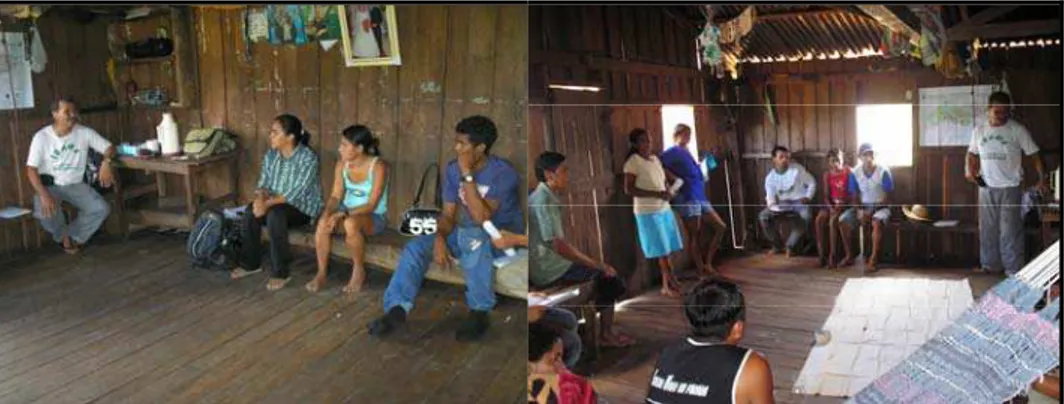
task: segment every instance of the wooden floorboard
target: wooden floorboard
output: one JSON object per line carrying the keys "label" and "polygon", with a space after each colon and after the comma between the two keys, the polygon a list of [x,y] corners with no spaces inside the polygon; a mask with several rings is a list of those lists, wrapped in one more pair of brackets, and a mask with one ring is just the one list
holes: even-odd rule
{"label": "wooden floorboard", "polygon": [[[933,279],[968,279],[976,299],[1002,278],[997,275],[974,275],[968,270],[885,268],[872,275],[861,275],[860,268],[832,271],[816,268],[815,258],[790,259],[761,255],[730,259],[718,268],[723,274],[739,283],[747,304],[747,322],[743,345],[754,349],[765,355],[774,374],[777,403],[842,403],[843,399],[797,394],[791,390],[813,343],[813,332],[820,328],[832,310],[835,298],[847,279],[859,277],[915,277]],[[605,349],[596,362],[588,366],[592,382],[601,396],[610,403],[642,403],[660,349],[681,339],[688,330],[679,300],[664,298],[651,291],[623,303],[617,315],[617,329],[638,339],[638,345],[625,349]]]}
{"label": "wooden floorboard", "polygon": [[314,275],[314,256],[299,251],[293,264],[293,281],[280,292],[265,291],[266,274],[231,282],[225,273],[190,268],[184,255],[184,238],[141,231],[128,241],[101,239],[75,257],[56,252],[0,269],[0,403],[65,403],[226,402],[230,403],[359,402],[399,403],[436,402],[442,394],[480,402],[513,402],[524,397],[526,311],[523,302],[501,297],[486,339],[472,344],[454,341],[454,330],[467,313],[462,289],[427,281],[405,328],[383,341],[366,335],[366,323],[382,314],[382,296],[391,274],[370,270],[366,290],[353,296],[341,293],[349,266],[334,262],[327,289],[317,294],[307,293],[301,286]]}

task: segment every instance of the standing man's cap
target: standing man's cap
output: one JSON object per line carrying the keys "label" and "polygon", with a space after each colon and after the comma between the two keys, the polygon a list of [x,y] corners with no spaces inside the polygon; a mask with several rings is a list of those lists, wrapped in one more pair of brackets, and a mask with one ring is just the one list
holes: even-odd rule
{"label": "standing man's cap", "polygon": [[869,152],[873,152],[873,148],[871,144],[869,143],[864,143],[859,146],[858,154],[859,156]]}

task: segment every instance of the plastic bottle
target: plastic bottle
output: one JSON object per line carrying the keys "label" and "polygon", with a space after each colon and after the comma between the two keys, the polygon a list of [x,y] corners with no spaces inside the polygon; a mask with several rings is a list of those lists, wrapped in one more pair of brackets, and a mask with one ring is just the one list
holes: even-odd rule
{"label": "plastic bottle", "polygon": [[164,113],[161,123],[157,127],[157,137],[161,146],[162,155],[176,155],[181,151],[177,125],[171,113]]}

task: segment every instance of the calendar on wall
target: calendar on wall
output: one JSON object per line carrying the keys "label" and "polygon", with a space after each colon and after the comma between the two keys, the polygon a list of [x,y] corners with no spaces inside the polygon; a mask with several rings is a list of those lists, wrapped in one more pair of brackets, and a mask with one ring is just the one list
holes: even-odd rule
{"label": "calendar on wall", "polygon": [[0,38],[0,110],[6,110],[30,108],[34,108],[34,99],[32,79],[32,75],[26,38],[24,34],[19,32],[3,32]]}

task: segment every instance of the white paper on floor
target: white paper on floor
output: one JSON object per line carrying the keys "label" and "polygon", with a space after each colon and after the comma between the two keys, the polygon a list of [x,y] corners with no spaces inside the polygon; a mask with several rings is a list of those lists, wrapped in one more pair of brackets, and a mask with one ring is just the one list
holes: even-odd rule
{"label": "white paper on floor", "polygon": [[827,344],[812,348],[794,386],[794,393],[843,397],[853,396],[880,375],[887,372],[960,316],[973,302],[971,291],[967,280],[934,280],[911,278],[881,278],[877,279],[851,279],[846,282],[837,298],[833,309],[822,328],[830,332],[831,338]]}

